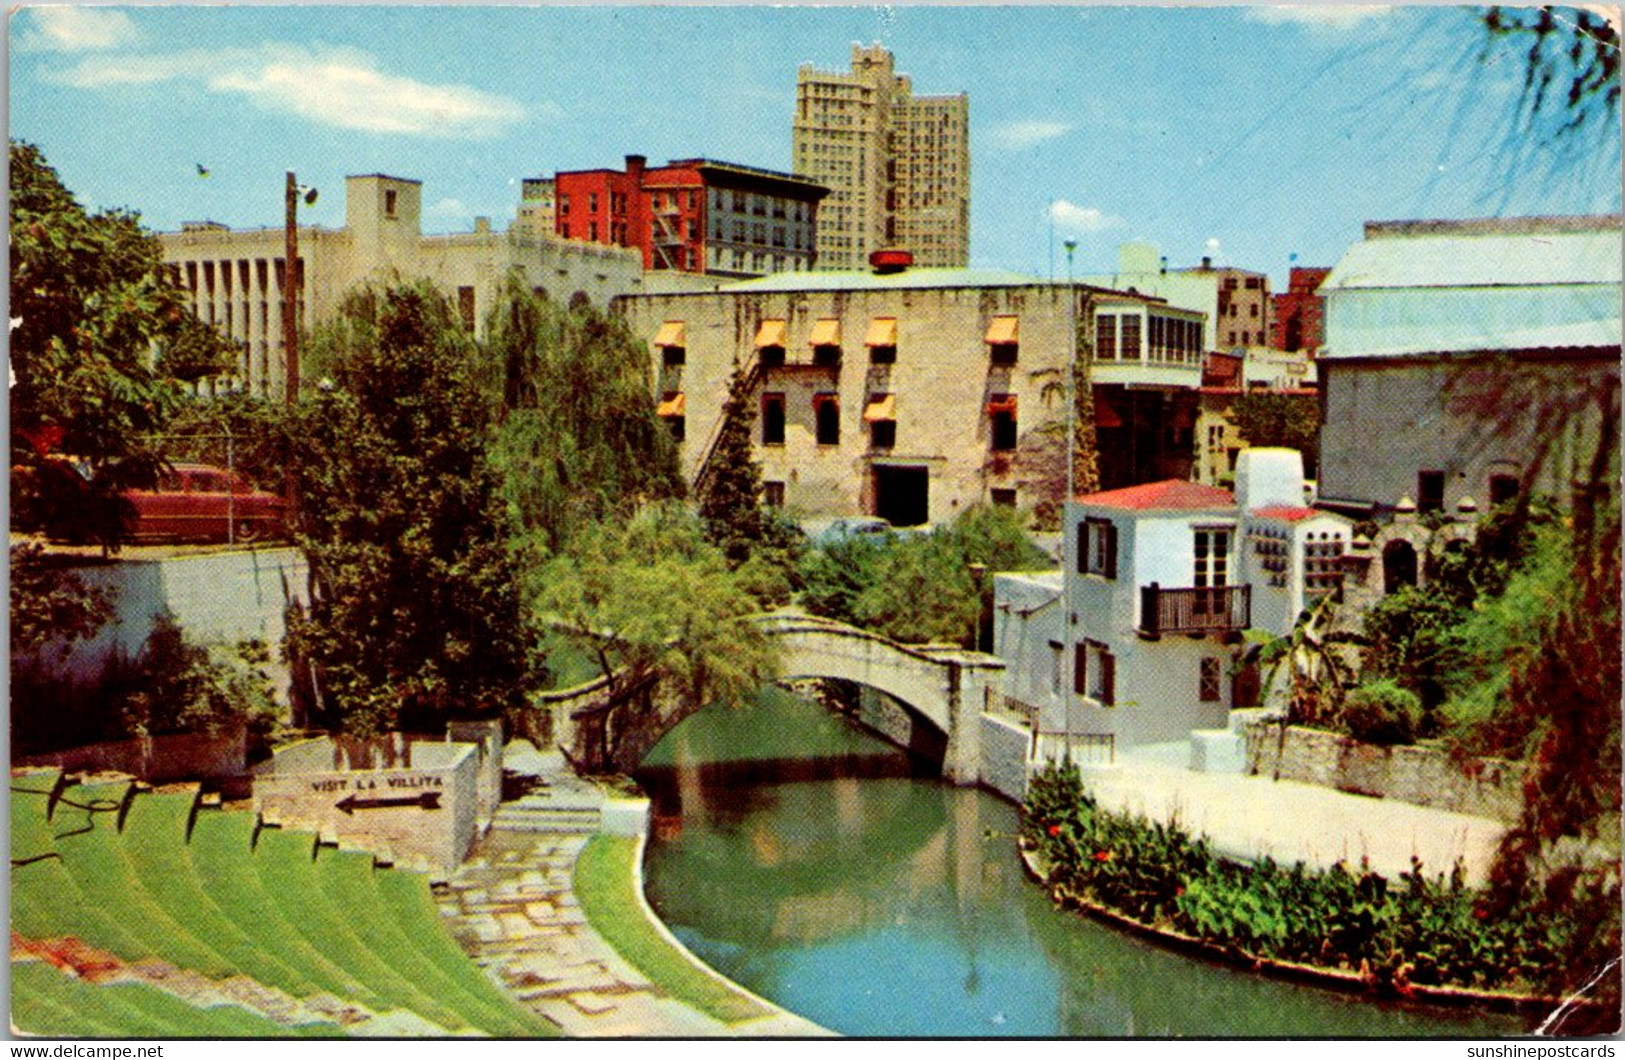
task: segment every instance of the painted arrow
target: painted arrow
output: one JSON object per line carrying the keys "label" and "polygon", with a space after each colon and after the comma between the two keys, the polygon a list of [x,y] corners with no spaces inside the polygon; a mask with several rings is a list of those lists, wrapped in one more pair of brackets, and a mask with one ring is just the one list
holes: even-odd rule
{"label": "painted arrow", "polygon": [[349,815],[353,815],[355,810],[411,806],[419,806],[424,809],[438,809],[440,796],[439,792],[425,792],[419,795],[393,798],[359,798],[353,793],[336,804],[336,808]]}

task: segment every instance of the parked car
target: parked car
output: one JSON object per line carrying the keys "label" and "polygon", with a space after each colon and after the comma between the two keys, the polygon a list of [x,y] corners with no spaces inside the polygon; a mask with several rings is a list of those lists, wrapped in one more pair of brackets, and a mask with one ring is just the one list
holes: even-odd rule
{"label": "parked car", "polygon": [[890,540],[896,532],[888,521],[874,517],[845,517],[831,520],[818,520],[805,524],[803,528],[811,544],[818,548],[839,542],[858,538],[882,542]]}
{"label": "parked car", "polygon": [[124,496],[130,507],[126,524],[127,537],[134,541],[158,539],[244,543],[286,536],[285,501],[279,496],[253,487],[246,479],[221,468],[203,464],[177,463],[161,475],[154,490],[127,490]]}

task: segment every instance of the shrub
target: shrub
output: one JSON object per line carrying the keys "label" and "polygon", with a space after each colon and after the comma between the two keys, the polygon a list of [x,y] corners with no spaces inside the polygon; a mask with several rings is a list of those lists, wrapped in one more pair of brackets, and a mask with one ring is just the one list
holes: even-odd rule
{"label": "shrub", "polygon": [[1364,684],[1352,690],[1345,699],[1342,710],[1342,719],[1350,735],[1359,740],[1384,746],[1414,743],[1423,715],[1421,701],[1416,694],[1400,686],[1390,678]]}

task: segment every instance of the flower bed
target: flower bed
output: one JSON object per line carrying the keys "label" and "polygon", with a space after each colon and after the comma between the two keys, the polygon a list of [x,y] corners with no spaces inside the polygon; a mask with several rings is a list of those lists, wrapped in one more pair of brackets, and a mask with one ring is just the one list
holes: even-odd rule
{"label": "flower bed", "polygon": [[1497,904],[1488,894],[1465,885],[1460,864],[1448,875],[1426,876],[1419,861],[1393,881],[1369,871],[1353,872],[1340,863],[1327,870],[1280,866],[1269,859],[1250,865],[1224,859],[1176,826],[1101,811],[1084,792],[1075,766],[1050,767],[1032,779],[1024,812],[1021,843],[1057,900],[1091,907],[1180,945],[1296,977],[1318,971],[1326,985],[1367,988],[1392,995],[1464,1000],[1510,1007],[1538,1007],[1558,1004],[1535,997],[1569,933],[1588,927],[1534,916],[1527,900]]}

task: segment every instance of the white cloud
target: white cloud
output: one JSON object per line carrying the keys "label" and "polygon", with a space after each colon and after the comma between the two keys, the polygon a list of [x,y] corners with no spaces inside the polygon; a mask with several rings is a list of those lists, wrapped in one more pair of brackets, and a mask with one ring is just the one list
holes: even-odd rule
{"label": "white cloud", "polygon": [[235,49],[218,52],[189,51],[162,55],[88,58],[53,78],[83,88],[152,84],[173,80],[194,81],[213,93],[243,95],[269,111],[297,114],[325,125],[366,132],[464,139],[495,136],[524,118],[524,110],[516,101],[464,85],[430,84],[381,72],[372,56],[353,49],[322,50],[272,45],[255,50]]}
{"label": "white cloud", "polygon": [[992,129],[990,135],[1005,149],[1020,150],[1064,135],[1072,130],[1073,126],[1061,122],[1038,120],[1022,120],[1003,124]]}
{"label": "white cloud", "polygon": [[1052,222],[1061,229],[1080,233],[1093,233],[1124,225],[1123,219],[1106,213],[1097,208],[1080,206],[1065,200],[1057,200],[1051,204],[1049,215]]}
{"label": "white cloud", "polygon": [[31,51],[79,51],[108,49],[137,40],[139,35],[133,23],[124,12],[97,8],[74,6],[28,8],[25,27],[18,40],[20,48]]}
{"label": "white cloud", "polygon": [[1348,29],[1368,20],[1388,15],[1394,9],[1389,6],[1354,4],[1324,3],[1323,4],[1258,7],[1246,8],[1246,17],[1250,20],[1267,24],[1295,24],[1319,31],[1334,31]]}

